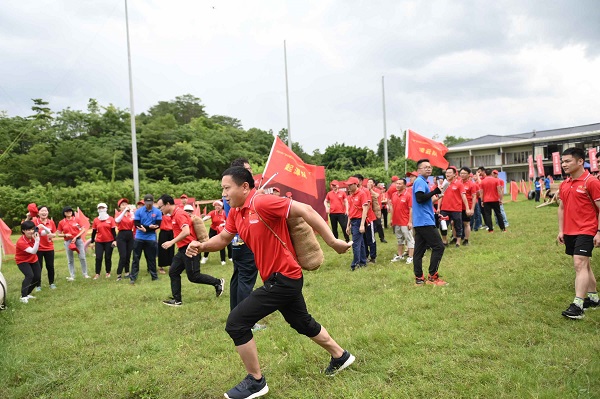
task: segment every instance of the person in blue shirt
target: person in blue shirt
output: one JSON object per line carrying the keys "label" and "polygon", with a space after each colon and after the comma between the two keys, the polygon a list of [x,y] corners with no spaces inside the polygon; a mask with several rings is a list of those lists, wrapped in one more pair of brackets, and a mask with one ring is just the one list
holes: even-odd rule
{"label": "person in blue shirt", "polygon": [[[438,273],[439,265],[441,261],[445,248],[437,228],[436,229],[432,196],[438,195],[440,199],[443,195],[439,187],[437,187],[433,190],[430,189],[427,179],[432,173],[432,167],[428,159],[422,159],[417,162],[417,171],[419,175],[413,184],[412,191],[412,220],[415,233],[415,245],[413,259],[414,272],[416,280],[415,286],[423,286],[425,283],[440,286],[448,285],[445,281],[440,279]],[[432,249],[429,269],[429,273],[427,279],[424,278],[422,266],[423,257],[428,247]]]}
{"label": "person in blue shirt", "polygon": [[535,181],[535,202],[540,202],[541,186],[544,179],[543,177],[538,177]]}
{"label": "person in blue shirt", "polygon": [[150,194],[144,195],[144,206],[137,209],[134,215],[134,224],[136,228],[134,241],[132,266],[130,276],[130,284],[135,284],[139,271],[139,264],[142,252],[143,250],[147,265],[153,281],[158,280],[156,262],[158,247],[156,236],[156,230],[159,229],[162,219],[162,214],[160,210],[154,206],[154,197]]}

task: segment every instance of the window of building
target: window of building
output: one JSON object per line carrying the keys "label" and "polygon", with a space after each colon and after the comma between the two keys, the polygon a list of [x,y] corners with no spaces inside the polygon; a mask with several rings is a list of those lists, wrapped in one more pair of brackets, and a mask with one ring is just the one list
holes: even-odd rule
{"label": "window of building", "polygon": [[462,157],[448,157],[447,160],[448,158],[449,165],[455,166],[458,168],[460,168],[464,166],[470,167],[470,158],[469,156],[466,156]]}
{"label": "window of building", "polygon": [[486,167],[494,165],[496,165],[496,160],[494,159],[497,157],[493,154],[490,154],[486,155],[478,155],[474,156],[474,167],[484,166]]}
{"label": "window of building", "polygon": [[518,151],[516,152],[507,152],[504,154],[505,158],[505,164],[509,165],[516,164],[524,164],[528,162],[528,158],[531,153],[529,152],[531,151]]}

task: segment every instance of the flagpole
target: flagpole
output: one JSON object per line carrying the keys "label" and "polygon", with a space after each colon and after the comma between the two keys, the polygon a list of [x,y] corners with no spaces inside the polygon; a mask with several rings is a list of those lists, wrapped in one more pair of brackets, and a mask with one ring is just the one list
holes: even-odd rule
{"label": "flagpole", "polygon": [[382,76],[382,94],[383,114],[383,118],[384,148],[384,166],[387,176],[388,168],[388,152],[387,139],[386,118],[386,114],[385,93],[384,80],[384,76]]}
{"label": "flagpole", "polygon": [[287,117],[287,122],[288,144],[288,148],[292,148],[291,128],[290,123],[289,97],[288,79],[287,62],[286,42],[284,39],[284,54],[285,76],[286,95]]}
{"label": "flagpole", "polygon": [[128,15],[127,0],[125,0],[126,29],[127,41],[128,64],[129,76],[130,112],[131,129],[132,147],[133,182],[134,182],[134,204],[140,199],[139,189],[139,180],[138,161],[135,118],[134,103],[133,91],[132,76],[131,58],[130,41],[128,19]]}
{"label": "flagpole", "polygon": [[407,165],[408,149],[407,134],[407,130],[404,130],[404,134],[405,152],[405,169],[404,171],[406,176],[407,170]]}

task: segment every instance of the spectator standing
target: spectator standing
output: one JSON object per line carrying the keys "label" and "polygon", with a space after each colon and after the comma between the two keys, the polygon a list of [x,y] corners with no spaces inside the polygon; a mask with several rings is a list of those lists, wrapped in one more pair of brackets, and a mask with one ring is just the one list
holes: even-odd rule
{"label": "spectator standing", "polygon": [[352,176],[345,182],[348,187],[348,200],[349,204],[348,223],[346,229],[347,234],[351,234],[352,242],[353,259],[350,267],[352,272],[360,267],[365,267],[367,262],[366,253],[366,247],[364,239],[366,219],[370,205],[370,198],[366,192],[358,188],[359,181],[356,177]]}
{"label": "spectator standing", "polygon": [[396,191],[390,198],[389,205],[392,216],[391,224],[397,239],[397,253],[391,261],[396,262],[404,259],[404,245],[407,249],[407,256],[406,263],[411,265],[413,261],[414,247],[415,243],[412,233],[412,191],[406,188],[406,179],[399,179],[395,181]]}
{"label": "spectator standing", "polygon": [[[174,246],[171,246],[166,249],[162,246],[165,242],[170,241],[174,238],[173,229],[173,225],[171,215],[163,213],[162,218],[160,225],[160,230],[158,234],[158,264],[159,268],[158,271],[160,274],[166,274],[164,267],[169,267],[171,264],[175,253],[174,250]],[[183,205],[182,207],[189,206],[187,205]],[[188,197],[185,197],[186,202]],[[186,195],[184,194],[182,198]]]}
{"label": "spectator standing", "polygon": [[535,181],[535,202],[540,202],[541,188],[544,178],[542,177],[538,177]]}
{"label": "spectator standing", "polygon": [[387,243],[384,232],[381,217],[382,219],[382,214],[381,210],[382,204],[381,191],[373,179],[369,179],[367,183],[367,188],[370,192],[372,197],[372,209],[376,218],[373,220],[374,226],[374,230],[378,235],[381,243]]}
{"label": "spectator standing", "polygon": [[130,284],[135,284],[139,271],[139,265],[142,252],[144,253],[148,269],[151,275],[152,281],[158,280],[156,265],[157,250],[156,231],[160,226],[162,219],[162,214],[160,210],[154,206],[154,197],[150,194],[144,195],[144,206],[137,209],[134,215],[134,224],[136,228],[136,232],[134,242],[132,269],[130,275]]}
{"label": "spectator standing", "polygon": [[133,212],[126,198],[121,198],[117,203],[119,210],[115,219],[118,228],[117,241],[117,247],[119,255],[119,260],[117,270],[117,281],[121,281],[123,277],[123,272],[125,272],[125,278],[129,277],[131,254],[133,250],[134,242],[134,229]]}
{"label": "spectator standing", "polygon": [[346,193],[343,191],[339,190],[339,183],[337,180],[333,180],[330,184],[331,189],[327,194],[324,203],[326,211],[329,216],[332,231],[335,238],[339,239],[338,230],[338,225],[339,225],[347,243],[349,240],[349,236],[346,231],[346,227],[348,223],[348,201]]}
{"label": "spectator standing", "polygon": [[375,235],[375,226],[374,221],[377,219],[373,209],[373,204],[377,201],[378,195],[367,187],[363,186],[364,177],[360,174],[352,175],[358,179],[358,189],[364,191],[369,201],[369,203],[365,225],[365,230],[363,236],[366,254],[369,263],[376,263],[377,251],[377,245]]}
{"label": "spectator standing", "polygon": [[[504,195],[505,189],[505,184],[504,180],[499,178],[499,173],[496,169],[492,171],[492,176],[498,179],[499,182],[501,186],[501,190],[499,195],[500,199],[499,208],[500,206],[500,212],[502,216],[504,224],[505,227],[509,227],[509,225],[504,207],[503,206],[503,202],[502,200]],[[499,225],[497,216],[496,218],[496,224],[498,224]]]}
{"label": "spectator standing", "polygon": [[462,213],[463,227],[462,245],[469,245],[469,242],[471,230],[471,219],[474,214],[477,201],[477,195],[478,187],[476,183],[474,183],[470,176],[471,174],[471,169],[467,167],[462,167],[459,173],[460,178],[465,189],[465,193],[467,201],[467,206],[463,205]]}
{"label": "spectator standing", "polygon": [[[203,221],[211,220],[211,224],[209,230],[209,238],[213,237],[220,233],[223,229],[225,225],[226,216],[223,207],[223,202],[219,200],[213,202],[213,206],[215,209],[209,212],[203,219]],[[221,265],[226,265],[225,256],[225,249],[220,250],[220,255]],[[202,256],[201,264],[205,264],[208,260],[209,253],[205,252],[203,258]],[[227,251],[228,259],[232,257],[231,250],[231,242],[227,247]]]}
{"label": "spectator standing", "polygon": [[91,242],[94,243],[95,251],[95,273],[94,280],[99,279],[102,266],[102,260],[104,256],[106,274],[105,277],[109,279],[112,268],[112,256],[113,248],[117,246],[116,235],[116,223],[113,217],[109,216],[107,210],[109,209],[105,203],[99,203],[97,206],[99,216],[94,219],[92,226],[92,233]]}
{"label": "spectator standing", "polygon": [[506,231],[500,209],[500,205],[502,197],[501,191],[502,187],[498,179],[492,176],[490,169],[485,169],[481,171],[481,176],[480,191],[483,202],[483,214],[485,223],[489,232],[492,233],[494,229],[494,226],[491,214],[493,210],[498,220],[498,223],[502,231]]}
{"label": "spectator standing", "polygon": [[[467,207],[468,204],[466,196],[466,191],[462,182],[458,177],[456,168],[453,166],[449,166],[445,173],[448,184],[443,196],[438,202],[441,216],[448,217],[451,224],[455,242],[456,242],[456,247],[460,247],[463,232],[462,209]],[[443,244],[448,246],[447,233],[450,226],[445,230],[441,230]]]}
{"label": "spectator standing", "polygon": [[[42,270],[45,262],[46,266],[49,285],[51,289],[56,289],[55,280],[55,270],[54,265],[55,255],[54,244],[53,240],[56,235],[56,226],[53,220],[49,218],[49,210],[47,206],[40,206],[38,209],[38,217],[34,217],[32,220],[37,227],[40,235],[40,241],[39,248],[37,252],[38,260]],[[41,277],[40,279],[35,291],[41,291]]]}
{"label": "spectator standing", "polygon": [[[86,229],[81,226],[78,220],[74,216],[73,209],[69,206],[63,207],[63,213],[64,219],[60,221],[57,227],[57,236],[64,238],[64,244],[68,262],[68,267],[70,275],[67,279],[69,281],[75,281],[74,257],[73,252],[76,251],[80,262],[82,273],[84,278],[89,278],[87,271],[87,265],[85,251],[85,245],[81,237],[86,233]],[[71,249],[71,244],[75,248]]]}
{"label": "spectator standing", "polygon": [[380,191],[380,195],[379,200],[380,198],[381,206],[382,220],[384,229],[388,229],[388,197],[386,188],[384,183],[380,182],[378,185],[378,187]]}
{"label": "spectator standing", "polygon": [[20,301],[23,303],[28,303],[29,299],[36,299],[31,294],[41,278],[41,269],[38,261],[37,252],[39,248],[40,238],[33,221],[28,220],[21,223],[21,230],[22,236],[17,240],[16,244],[15,261],[19,270],[23,273],[25,277],[22,283]]}

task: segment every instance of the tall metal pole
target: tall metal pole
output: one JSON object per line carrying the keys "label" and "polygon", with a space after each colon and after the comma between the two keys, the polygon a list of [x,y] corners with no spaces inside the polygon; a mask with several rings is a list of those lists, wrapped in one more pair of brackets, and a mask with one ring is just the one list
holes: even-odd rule
{"label": "tall metal pole", "polygon": [[289,95],[288,81],[287,62],[286,41],[284,39],[284,53],[285,75],[286,94],[287,116],[287,121],[288,143],[288,147],[291,148],[292,146],[291,128],[290,123],[290,118]]}
{"label": "tall metal pole", "polygon": [[387,140],[386,117],[386,112],[385,97],[384,76],[382,76],[382,93],[383,115],[383,121],[384,143],[384,167],[387,174],[388,171],[388,151]]}
{"label": "tall metal pole", "polygon": [[129,74],[130,107],[131,132],[132,142],[132,160],[133,170],[134,192],[134,204],[140,199],[139,179],[137,145],[134,103],[132,77],[131,56],[128,17],[127,0],[125,0],[126,28],[127,38],[128,66]]}

